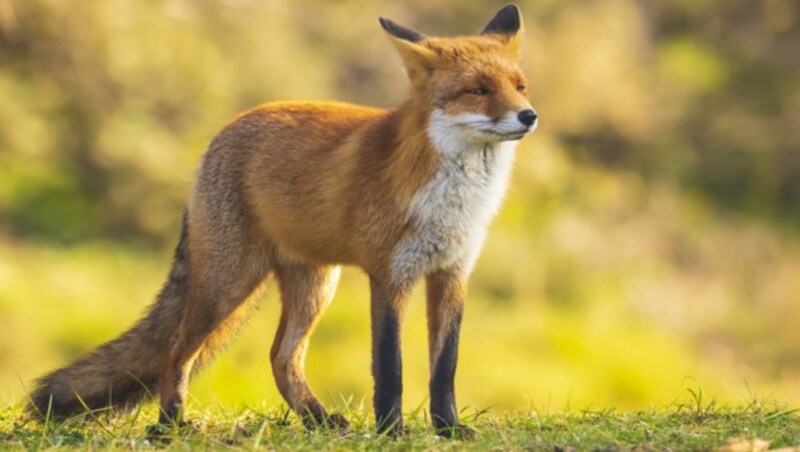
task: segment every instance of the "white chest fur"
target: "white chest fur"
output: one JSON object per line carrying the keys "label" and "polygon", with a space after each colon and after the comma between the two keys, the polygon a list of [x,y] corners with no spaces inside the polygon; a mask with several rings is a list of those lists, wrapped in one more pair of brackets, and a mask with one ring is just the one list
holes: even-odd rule
{"label": "white chest fur", "polygon": [[418,193],[413,200],[410,214],[415,227],[415,233],[402,242],[395,251],[392,262],[392,276],[397,284],[407,284],[436,269],[454,267],[465,273],[470,271],[480,251],[489,224],[501,204],[506,188],[513,160],[516,143],[511,141],[487,144],[467,141],[460,137],[459,131],[447,124],[438,124],[433,117],[429,129],[429,135],[441,156],[439,168],[433,177]]}

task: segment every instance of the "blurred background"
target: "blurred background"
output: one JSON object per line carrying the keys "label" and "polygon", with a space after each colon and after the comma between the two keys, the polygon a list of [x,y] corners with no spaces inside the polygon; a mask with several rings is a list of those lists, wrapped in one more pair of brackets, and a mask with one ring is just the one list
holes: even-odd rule
{"label": "blurred background", "polygon": [[[793,0],[730,1],[724,0],[519,0],[526,28],[524,59],[532,100],[542,119],[538,131],[521,142],[507,202],[492,229],[473,277],[462,337],[457,383],[460,405],[501,411],[660,407],[680,400],[697,388],[725,403],[746,403],[756,398],[800,406],[800,29],[800,4]],[[150,303],[165,278],[194,169],[210,138],[239,112],[266,101],[282,99],[332,99],[388,107],[402,102],[408,82],[376,19],[381,14],[435,36],[476,33],[503,3],[491,1],[166,0],[0,0],[0,401],[18,402],[33,378],[84,353],[128,328]],[[363,275],[348,269],[334,303],[311,342],[307,372],[318,394],[329,403],[370,406],[368,287]],[[196,406],[218,402],[229,408],[280,403],[267,358],[280,307],[272,289],[241,336],[191,387]],[[403,334],[406,409],[426,405],[428,379],[424,301],[417,289]]]}

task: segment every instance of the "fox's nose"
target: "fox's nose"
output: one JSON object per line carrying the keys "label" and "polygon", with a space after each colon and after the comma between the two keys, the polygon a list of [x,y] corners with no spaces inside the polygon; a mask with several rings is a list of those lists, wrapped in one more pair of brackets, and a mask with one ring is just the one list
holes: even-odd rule
{"label": "fox's nose", "polygon": [[527,109],[518,113],[518,118],[521,123],[529,127],[535,123],[538,117],[536,113],[533,109]]}

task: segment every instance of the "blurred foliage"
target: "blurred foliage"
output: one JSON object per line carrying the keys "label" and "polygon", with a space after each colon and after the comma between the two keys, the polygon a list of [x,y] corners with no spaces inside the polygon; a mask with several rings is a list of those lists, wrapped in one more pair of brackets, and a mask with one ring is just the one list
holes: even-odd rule
{"label": "blurred foliage", "polygon": [[[162,211],[179,211],[196,157],[216,130],[236,112],[267,100],[286,98],[332,98],[389,106],[401,99],[401,72],[374,22],[379,12],[440,34],[471,33],[484,21],[491,9],[480,2],[407,2],[403,4],[311,1],[130,1],[82,2],[54,0],[19,1],[3,0],[0,7],[1,121],[6,124],[0,138],[4,185],[0,209],[14,233],[70,241],[102,236],[146,239],[161,244],[176,220],[165,218]],[[793,130],[800,121],[800,36],[797,5],[790,0],[735,3],[706,0],[701,2],[547,1],[523,3],[528,31],[527,61],[531,74],[532,97],[543,115],[544,133],[564,146],[577,162],[598,162],[611,168],[632,170],[649,180],[667,180],[708,199],[711,205],[784,222],[800,220],[800,135]]]}
{"label": "blurred foliage", "polygon": [[[522,142],[510,194],[475,273],[465,327],[458,385],[467,404],[512,407],[614,404],[636,408],[675,399],[689,375],[734,399],[749,400],[743,380],[799,404],[800,348],[800,243],[800,5],[792,0],[741,1],[707,0],[540,0],[520,2],[527,32],[524,58],[533,103],[543,120],[537,133]],[[0,0],[0,318],[0,397],[15,398],[23,393],[20,383],[109,339],[134,320],[156,291],[164,275],[194,169],[209,139],[238,112],[275,99],[334,99],[389,107],[403,100],[407,81],[375,18],[381,14],[434,35],[473,34],[503,2],[456,1],[184,0]],[[323,397],[363,396],[369,392],[367,292],[363,279],[348,273],[337,301],[322,324],[309,353],[309,376]],[[277,396],[270,380],[266,352],[274,327],[277,303],[272,293],[244,338],[195,384],[197,397],[248,402]],[[426,368],[423,301],[415,297],[405,335],[409,404],[418,405],[424,396]]]}

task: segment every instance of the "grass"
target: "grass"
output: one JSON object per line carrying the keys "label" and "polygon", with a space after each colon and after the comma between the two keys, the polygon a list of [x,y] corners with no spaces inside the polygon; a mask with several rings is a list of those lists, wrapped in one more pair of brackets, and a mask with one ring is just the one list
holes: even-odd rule
{"label": "grass", "polygon": [[49,421],[43,424],[26,420],[17,408],[8,407],[0,411],[0,448],[46,449],[50,448],[203,449],[360,450],[437,450],[488,449],[598,450],[641,449],[704,450],[726,448],[730,450],[764,450],[768,448],[795,447],[800,445],[800,418],[795,410],[783,409],[776,405],[755,402],[739,407],[718,407],[712,402],[706,404],[698,393],[691,402],[659,410],[620,412],[613,409],[554,414],[529,413],[495,414],[488,411],[463,410],[461,420],[477,429],[478,435],[467,441],[445,440],[435,435],[429,427],[426,413],[419,409],[407,415],[408,435],[397,439],[374,435],[372,418],[359,410],[346,413],[352,424],[352,432],[345,435],[330,431],[306,431],[287,409],[262,410],[249,408],[233,413],[218,407],[190,413],[191,426],[172,431],[161,439],[147,438],[147,425],[155,416],[154,408],[148,407],[127,415],[104,416],[91,414],[78,416],[59,423]]}

